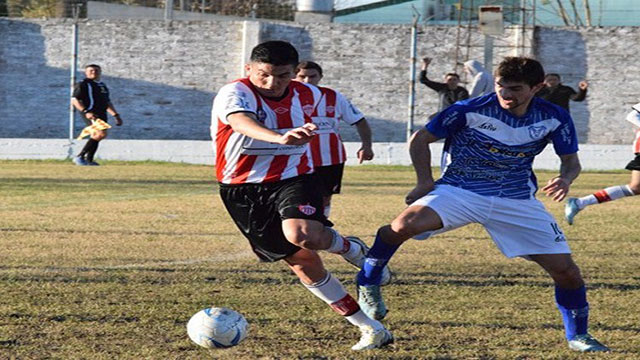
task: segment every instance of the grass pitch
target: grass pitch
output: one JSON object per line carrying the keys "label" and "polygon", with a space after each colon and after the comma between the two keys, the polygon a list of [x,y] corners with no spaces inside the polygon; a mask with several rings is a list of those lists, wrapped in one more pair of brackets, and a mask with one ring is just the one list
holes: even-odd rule
{"label": "grass pitch", "polygon": [[[212,167],[174,164],[109,162],[100,167],[75,167],[70,162],[0,161],[0,359],[277,359],[306,358],[321,359],[372,358],[389,359],[576,359],[581,358],[640,359],[640,236],[637,229],[640,198],[630,198],[591,207],[580,213],[571,227],[561,220],[563,205],[542,199],[564,229],[588,285],[592,333],[615,351],[609,354],[581,355],[566,349],[559,312],[555,307],[551,280],[534,264],[521,259],[504,259],[481,227],[469,226],[422,242],[408,241],[391,261],[396,281],[383,290],[390,312],[385,322],[395,335],[396,343],[386,349],[356,353],[348,350],[359,338],[359,332],[303,288],[283,264],[259,264],[228,216],[218,197]],[[358,236],[371,245],[376,228],[388,222],[404,208],[403,197],[413,185],[414,175],[409,167],[347,167],[342,194],[334,198],[332,218],[341,234]],[[207,306],[226,306],[242,312],[250,323],[248,338],[238,346],[227,350],[205,350],[191,343],[185,332],[189,316]],[[587,194],[606,186],[628,183],[628,172],[583,173],[572,188],[572,196]],[[325,254],[326,265],[354,295],[354,270],[337,256]],[[539,172],[540,184],[555,174]]]}

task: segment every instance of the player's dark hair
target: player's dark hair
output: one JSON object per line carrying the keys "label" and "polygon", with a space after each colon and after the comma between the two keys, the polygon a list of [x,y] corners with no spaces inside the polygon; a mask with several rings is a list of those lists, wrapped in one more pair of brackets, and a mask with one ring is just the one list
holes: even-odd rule
{"label": "player's dark hair", "polygon": [[312,61],[302,61],[296,66],[295,73],[297,73],[302,69],[312,69],[316,70],[319,74],[321,76],[323,76],[323,71],[320,65]]}
{"label": "player's dark hair", "polygon": [[552,76],[556,77],[560,80],[561,80],[561,76],[559,74],[555,73],[549,73],[545,75],[545,80],[548,77]]}
{"label": "player's dark hair", "polygon": [[290,43],[283,41],[267,41],[254,47],[251,53],[250,60],[252,62],[269,64],[274,66],[291,65],[295,67],[298,63],[298,52]]}
{"label": "player's dark hair", "polygon": [[509,82],[523,82],[532,87],[543,82],[545,76],[543,66],[536,60],[525,57],[506,57],[498,66],[495,71],[494,75],[501,78],[503,80]]}
{"label": "player's dark hair", "polygon": [[99,65],[95,64],[89,64],[85,66],[85,69],[90,68],[94,68],[100,70],[101,70],[101,67]]}
{"label": "player's dark hair", "polygon": [[457,78],[460,79],[460,76],[456,73],[450,72],[452,73],[449,73],[445,74],[445,78],[449,76],[452,76]]}

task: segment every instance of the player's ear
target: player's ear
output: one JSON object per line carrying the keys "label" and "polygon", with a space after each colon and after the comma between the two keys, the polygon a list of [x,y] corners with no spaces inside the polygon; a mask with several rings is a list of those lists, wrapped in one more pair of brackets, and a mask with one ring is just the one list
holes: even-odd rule
{"label": "player's ear", "polygon": [[536,93],[542,89],[545,85],[545,83],[543,82],[541,83],[540,83],[532,87],[532,91],[535,93]]}
{"label": "player's ear", "polygon": [[244,65],[245,73],[245,75],[248,75],[251,69],[251,65],[252,64],[248,63]]}

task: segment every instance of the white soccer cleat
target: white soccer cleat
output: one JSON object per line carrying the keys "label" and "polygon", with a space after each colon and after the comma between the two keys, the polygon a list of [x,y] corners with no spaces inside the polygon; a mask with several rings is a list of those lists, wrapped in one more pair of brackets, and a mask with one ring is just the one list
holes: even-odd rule
{"label": "white soccer cleat", "polygon": [[[352,257],[347,257],[346,254],[342,254],[342,257],[348,262],[357,268],[362,269],[367,254],[369,250],[369,248],[362,240],[357,237],[353,236],[348,236],[344,237],[351,243],[351,246],[357,245],[360,249],[356,256]],[[388,266],[386,264],[382,272],[381,277],[380,286],[384,286],[389,284],[392,279],[392,274]]]}
{"label": "white soccer cleat", "polygon": [[357,288],[358,300],[358,304],[363,312],[372,319],[381,320],[385,317],[388,311],[381,294],[380,286],[374,285],[359,285]]}
{"label": "white soccer cleat", "polygon": [[358,343],[354,345],[351,349],[356,351],[361,350],[367,350],[371,349],[380,348],[392,343],[394,340],[392,334],[388,330],[384,328],[377,330],[369,326],[360,326],[361,333],[361,337]]}
{"label": "white soccer cleat", "polygon": [[609,352],[610,350],[609,348],[594,338],[589,334],[585,334],[581,335],[577,335],[571,340],[569,340],[568,345],[570,349],[582,352]]}
{"label": "white soccer cleat", "polygon": [[577,203],[577,199],[575,198],[569,198],[566,203],[565,206],[565,217],[569,225],[573,224],[574,217],[578,214],[577,213],[581,211]]}

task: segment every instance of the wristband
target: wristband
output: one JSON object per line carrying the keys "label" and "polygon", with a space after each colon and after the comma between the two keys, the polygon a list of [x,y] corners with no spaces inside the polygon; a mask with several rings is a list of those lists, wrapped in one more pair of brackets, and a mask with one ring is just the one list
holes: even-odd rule
{"label": "wristband", "polygon": [[85,108],[85,110],[84,108],[81,112],[84,114],[88,113],[89,111],[89,110]]}

